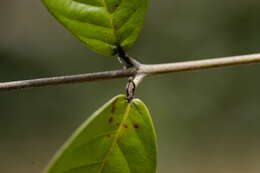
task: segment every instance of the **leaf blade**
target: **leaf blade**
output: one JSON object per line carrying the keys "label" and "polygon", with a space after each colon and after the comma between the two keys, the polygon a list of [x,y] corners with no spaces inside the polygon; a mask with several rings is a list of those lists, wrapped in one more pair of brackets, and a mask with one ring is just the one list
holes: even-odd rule
{"label": "leaf blade", "polygon": [[101,54],[106,55],[114,55],[118,47],[122,47],[125,51],[129,49],[134,43],[138,37],[142,27],[147,6],[147,0],[43,0],[43,2],[53,16],[66,28],[75,36],[93,50]]}
{"label": "leaf blade", "polygon": [[45,173],[102,173],[100,172],[107,173],[154,173],[156,168],[156,158],[157,154],[156,137],[151,118],[148,110],[140,100],[135,100],[129,104],[124,96],[117,96],[92,115],[75,133],[56,155]]}

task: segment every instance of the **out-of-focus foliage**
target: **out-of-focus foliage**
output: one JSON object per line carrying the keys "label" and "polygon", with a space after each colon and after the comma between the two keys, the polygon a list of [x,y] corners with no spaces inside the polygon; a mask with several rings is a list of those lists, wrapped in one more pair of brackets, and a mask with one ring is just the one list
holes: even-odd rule
{"label": "out-of-focus foliage", "polygon": [[[157,76],[145,79],[137,90],[137,94],[148,106],[154,116],[155,125],[158,130],[159,148],[159,173],[169,172],[188,173],[250,173],[259,172],[260,142],[259,78],[260,66],[256,64],[194,72],[187,72]],[[144,27],[139,39],[129,54],[146,63],[157,63],[192,60],[204,58],[245,54],[260,52],[259,44],[260,40],[260,0],[221,0],[217,1],[209,0],[165,0],[163,1],[151,1]],[[30,173],[41,172],[53,154],[78,126],[100,105],[113,96],[124,91],[126,79],[118,80],[35,89],[20,91],[0,93],[0,158],[1,162],[0,172],[9,173],[19,172],[24,173]],[[0,17],[2,24],[0,30],[0,81],[5,81],[109,70],[121,67],[115,58],[98,56],[75,39],[47,13],[40,1],[29,0],[25,1],[14,0],[12,1],[2,0],[1,4]]]}

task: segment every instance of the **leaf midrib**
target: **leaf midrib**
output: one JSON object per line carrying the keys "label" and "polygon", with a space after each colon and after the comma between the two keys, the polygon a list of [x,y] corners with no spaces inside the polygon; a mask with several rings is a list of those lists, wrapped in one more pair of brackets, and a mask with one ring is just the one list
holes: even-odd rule
{"label": "leaf midrib", "polygon": [[118,41],[116,36],[116,32],[115,27],[113,20],[113,12],[111,13],[108,8],[108,6],[106,0],[102,0],[103,4],[104,7],[108,14],[109,14],[110,24],[112,28],[113,37],[115,38],[116,42]]}
{"label": "leaf midrib", "polygon": [[[117,43],[118,39],[116,36],[116,31],[115,26],[113,20],[113,13],[115,12],[110,12],[108,8],[108,6],[106,0],[102,0],[102,6],[94,6],[97,7],[103,7],[106,11],[109,16],[108,19],[109,17],[110,26],[112,26],[108,28],[112,29],[112,33],[114,38],[115,38],[115,39]],[[93,6],[93,5],[80,2],[73,0],[72,1],[79,3],[85,4],[86,5]],[[87,23],[89,22],[83,21],[79,21],[82,22]],[[68,18],[67,15],[66,18]],[[74,19],[72,20],[77,20],[75,19]],[[91,23],[90,23],[88,24],[93,24]],[[95,24],[94,24],[92,25],[97,25]]]}
{"label": "leaf midrib", "polygon": [[[133,11],[127,20],[126,20],[118,29],[114,23],[113,15],[114,13],[117,9],[116,9],[111,12],[109,9],[109,8],[108,4],[106,0],[101,0],[101,2],[100,6],[94,6],[97,7],[103,7],[107,13],[110,26],[107,26],[107,27],[99,25],[86,21],[68,17],[69,16],[63,15],[63,16],[69,19],[78,21],[79,22],[87,23],[93,25],[97,26],[111,29],[111,32],[112,36],[114,39],[113,43],[112,43],[105,41],[105,43],[115,46],[120,46],[120,42],[122,42],[127,39],[127,37],[122,40],[119,38],[118,37],[116,33],[117,33],[117,31],[121,29],[131,18],[141,7],[139,7]],[[93,5],[85,3],[82,4],[86,4],[85,5],[93,6]],[[79,1],[71,0],[78,3],[82,3],[82,2],[77,2]],[[121,5],[122,1],[120,1],[118,9],[119,7],[120,9],[120,3]],[[133,29],[133,31],[131,33],[135,31]],[[99,38],[98,40],[100,41]]]}
{"label": "leaf midrib", "polygon": [[115,134],[115,136],[112,142],[111,146],[109,150],[105,156],[105,157],[102,162],[101,165],[100,169],[97,171],[100,173],[102,173],[104,167],[109,157],[116,145],[120,134],[123,128],[123,123],[127,120],[129,113],[131,104],[127,103],[129,104],[127,105],[126,110],[124,114],[121,122]]}

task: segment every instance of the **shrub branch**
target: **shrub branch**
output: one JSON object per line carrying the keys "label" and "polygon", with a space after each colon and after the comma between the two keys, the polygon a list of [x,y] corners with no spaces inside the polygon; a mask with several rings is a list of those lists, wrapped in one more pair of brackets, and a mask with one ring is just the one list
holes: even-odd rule
{"label": "shrub branch", "polygon": [[0,91],[14,90],[39,87],[60,85],[76,83],[90,82],[95,81],[114,79],[121,78],[130,77],[135,75],[144,76],[148,76],[169,73],[173,73],[185,71],[191,71],[205,69],[220,67],[238,65],[243,64],[247,64],[260,63],[260,53],[256,54],[247,55],[219,58],[191,61],[162,64],[152,64],[154,65],[139,64],[139,68],[132,68],[101,72],[75,75],[67,76],[55,77],[27,80],[8,82],[4,82],[0,83]]}

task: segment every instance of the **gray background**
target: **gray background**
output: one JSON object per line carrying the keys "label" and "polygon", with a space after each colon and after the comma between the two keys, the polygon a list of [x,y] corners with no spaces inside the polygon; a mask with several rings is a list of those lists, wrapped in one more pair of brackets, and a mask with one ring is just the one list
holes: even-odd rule
{"label": "gray background", "polygon": [[[159,146],[159,158],[158,173],[164,173],[176,172],[183,173],[254,173],[260,172],[260,125],[259,95],[260,82],[259,77],[260,65],[245,65],[243,66],[215,69],[158,76],[145,79],[138,89],[137,94],[150,108],[158,134]],[[255,53],[260,52],[260,0],[167,0],[159,1],[151,0],[148,14],[140,37],[134,47],[129,51],[130,55],[145,63],[163,63]],[[32,173],[41,172],[53,154],[78,126],[94,111],[112,97],[124,91],[126,79],[108,81],[6,92],[0,92],[0,173]],[[109,70],[121,68],[115,58],[98,55],[87,48],[55,21],[39,1],[31,0],[1,0],[0,11],[0,82],[8,81]]]}

